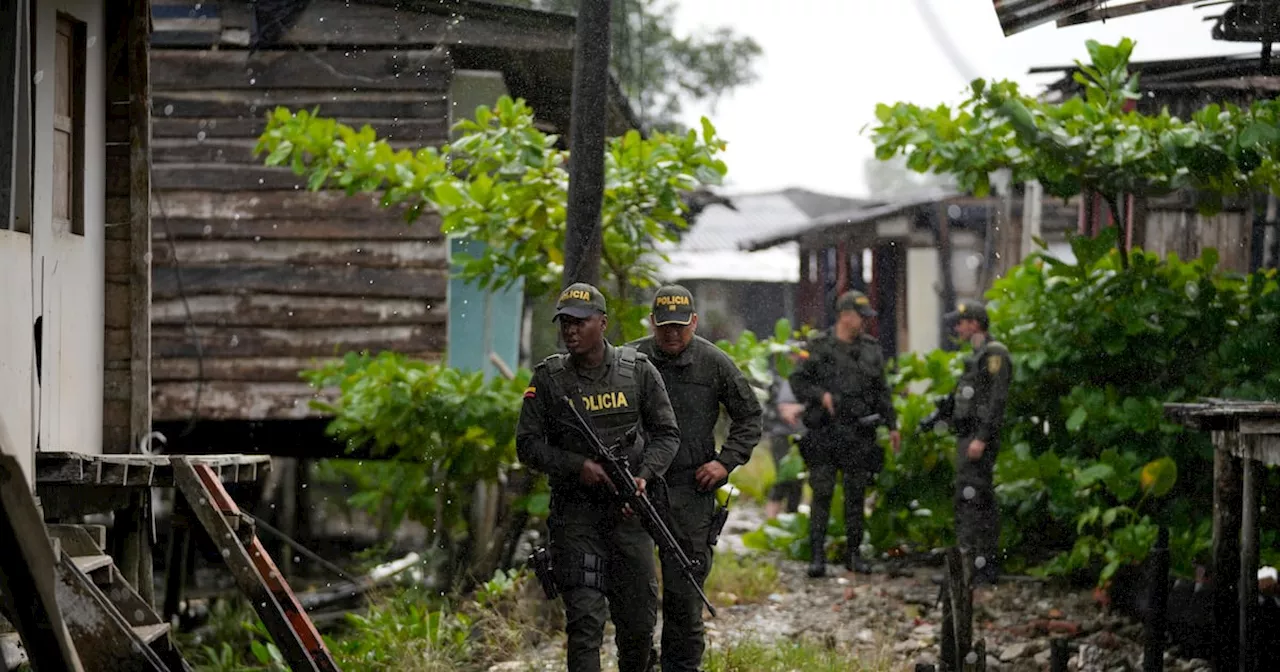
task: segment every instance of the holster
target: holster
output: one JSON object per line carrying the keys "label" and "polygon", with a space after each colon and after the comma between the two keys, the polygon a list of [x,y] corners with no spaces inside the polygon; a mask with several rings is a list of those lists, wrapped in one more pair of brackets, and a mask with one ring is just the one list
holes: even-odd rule
{"label": "holster", "polygon": [[554,600],[558,597],[559,591],[555,579],[552,555],[549,549],[545,547],[538,547],[533,551],[528,560],[534,572],[546,595],[548,600]]}
{"label": "holster", "polygon": [[721,505],[717,503],[708,532],[708,545],[713,548],[717,545],[718,539],[723,530],[728,518],[729,510],[726,505]]}

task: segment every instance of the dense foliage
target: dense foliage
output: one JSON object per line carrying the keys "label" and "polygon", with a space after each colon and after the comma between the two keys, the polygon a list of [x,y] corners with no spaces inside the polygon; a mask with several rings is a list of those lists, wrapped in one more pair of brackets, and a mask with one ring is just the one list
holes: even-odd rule
{"label": "dense foliage", "polygon": [[1163,111],[1152,116],[1133,109],[1133,102],[1140,98],[1139,75],[1128,70],[1134,42],[1126,37],[1116,46],[1087,41],[1090,63],[1079,62],[1074,78],[1084,92],[1058,103],[1048,103],[1021,92],[1015,82],[973,80],[969,96],[953,108],[944,104],[930,109],[907,103],[876,106],[878,123],[872,131],[878,159],[905,156],[910,169],[953,175],[961,189],[983,196],[989,191],[991,175],[1000,169],[1009,171],[1015,184],[1037,179],[1050,195],[1067,198],[1091,191],[1102,195],[1116,214],[1121,194],[1153,196],[1188,188],[1198,195],[1203,212],[1220,210],[1224,196],[1280,190],[1280,100],[1262,99],[1245,108],[1230,104],[1210,104],[1184,120]]}
{"label": "dense foliage", "polygon": [[[1049,573],[1101,572],[1104,578],[1121,565],[1144,558],[1161,523],[1172,527],[1175,568],[1189,574],[1197,554],[1207,549],[1208,512],[1212,509],[1212,449],[1207,436],[1164,420],[1162,404],[1220,396],[1280,397],[1280,365],[1271,356],[1280,339],[1276,326],[1280,305],[1272,272],[1243,276],[1218,271],[1213,250],[1190,262],[1135,251],[1128,270],[1121,270],[1117,253],[1105,242],[1081,237],[1071,241],[1078,262],[1069,265],[1038,253],[1011,271],[991,289],[993,331],[1014,353],[1016,374],[1009,400],[1005,446],[996,475],[1005,512],[1005,544],[1014,549],[1070,551],[1045,567]],[[1154,496],[1160,494],[1174,470],[1189,477],[1179,478],[1169,498],[1146,497],[1142,479],[1153,479]],[[1145,463],[1160,461],[1146,472]]]}
{"label": "dense foliage", "polygon": [[[545,296],[561,288],[564,259],[569,151],[555,147],[558,139],[536,128],[533,111],[522,101],[503,96],[493,108],[478,106],[474,118],[455,123],[456,140],[439,148],[396,151],[367,125],[359,130],[306,111],[274,110],[256,148],[269,165],[289,165],[299,175],[307,175],[308,189],[339,188],[353,192],[381,192],[384,206],[407,205],[406,216],[411,222],[432,209],[441,215],[443,232],[483,243],[487,253],[474,257],[457,256],[461,277],[483,288],[508,288],[522,282],[530,299]],[[605,186],[601,216],[602,246],[602,283],[615,324],[626,325],[620,338],[631,339],[647,310],[631,300],[636,291],[656,286],[654,261],[661,256],[660,246],[674,241],[686,226],[684,193],[702,186],[719,183],[727,169],[718,156],[726,145],[704,117],[700,133],[640,135],[636,130],[608,140],[605,158]]]}

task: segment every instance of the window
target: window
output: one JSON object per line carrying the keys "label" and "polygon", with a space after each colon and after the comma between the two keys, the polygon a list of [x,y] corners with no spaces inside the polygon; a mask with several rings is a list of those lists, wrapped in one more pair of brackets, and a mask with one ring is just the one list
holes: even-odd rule
{"label": "window", "polygon": [[85,24],[60,14],[57,21],[56,43],[53,166],[53,221],[57,230],[67,230],[76,235],[84,235],[84,94],[86,67]]}

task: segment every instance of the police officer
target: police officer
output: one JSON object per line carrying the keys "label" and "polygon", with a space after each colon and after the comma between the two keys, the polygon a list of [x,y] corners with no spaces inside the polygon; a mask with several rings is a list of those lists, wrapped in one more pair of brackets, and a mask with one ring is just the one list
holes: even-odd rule
{"label": "police officer", "polygon": [[655,545],[637,517],[624,514],[614,497],[611,483],[601,465],[591,458],[592,451],[560,395],[568,394],[605,444],[611,444],[639,421],[646,443],[626,447],[639,489],[665,472],[680,443],[680,432],[662,380],[648,358],[629,347],[613,347],[604,338],[607,321],[605,299],[594,286],[576,282],[560,294],[555,315],[567,354],[551,355],[537,365],[524,397],[517,433],[517,454],[523,463],[548,475],[552,495],[548,523],[556,585],[565,599],[568,671],[595,672],[601,669],[600,656],[606,617],[611,616],[615,626],[620,672],[641,672],[649,669],[656,615],[657,585],[653,559]]}
{"label": "police officer", "polygon": [[[762,408],[750,384],[728,355],[706,339],[696,336],[697,319],[692,294],[680,285],[667,285],[656,291],[650,317],[653,335],[636,341],[632,344],[653,362],[666,384],[681,432],[680,447],[665,475],[674,532],[688,556],[699,564],[698,580],[704,584],[713,558],[710,538],[717,505],[715,493],[734,469],[748,461],[762,434]],[[661,653],[662,672],[698,671],[705,647],[701,597],[683,577],[678,564],[664,555],[661,559],[663,578]],[[728,436],[718,453],[715,444],[715,429],[723,404],[730,421]]]}
{"label": "police officer", "polygon": [[988,337],[989,320],[985,305],[975,301],[963,301],[944,318],[954,326],[958,339],[972,343],[973,353],[965,360],[964,369],[948,402],[942,405],[941,419],[951,421],[953,433],[958,437],[955,490],[956,535],[958,544],[974,560],[974,585],[993,585],[997,577],[997,556],[1000,528],[993,479],[1012,368],[1010,354],[1006,346]]}
{"label": "police officer", "polygon": [[796,397],[806,408],[803,419],[807,432],[799,445],[806,463],[813,495],[810,524],[812,559],[808,574],[815,578],[825,575],[825,537],[837,471],[843,474],[847,546],[844,565],[851,571],[870,573],[870,566],[860,555],[859,548],[862,540],[865,491],[882,467],[884,455],[876,440],[876,426],[883,425],[890,429],[894,450],[901,444],[880,342],[864,331],[864,320],[877,315],[865,294],[850,290],[838,298],[836,306],[838,317],[833,327],[813,338],[808,347],[809,357],[801,362],[790,379]]}

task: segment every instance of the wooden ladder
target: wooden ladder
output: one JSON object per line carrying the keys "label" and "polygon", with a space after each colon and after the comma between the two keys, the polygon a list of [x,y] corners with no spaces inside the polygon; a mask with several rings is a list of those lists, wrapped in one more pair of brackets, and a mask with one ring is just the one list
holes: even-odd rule
{"label": "wooden ladder", "polygon": [[221,479],[208,465],[197,463],[184,456],[173,456],[171,460],[175,485],[184,498],[189,509],[213,542],[241,590],[247,596],[293,672],[341,672],[316,629],[292,590],[256,535],[253,519],[242,512],[224,488]]}

